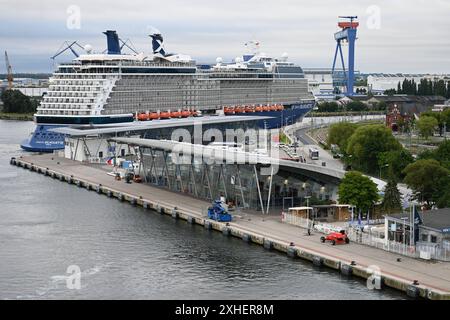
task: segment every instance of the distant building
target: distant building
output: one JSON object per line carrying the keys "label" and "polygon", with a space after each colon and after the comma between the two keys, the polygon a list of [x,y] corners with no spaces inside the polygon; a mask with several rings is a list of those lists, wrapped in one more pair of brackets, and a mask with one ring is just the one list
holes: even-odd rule
{"label": "distant building", "polygon": [[422,258],[429,259],[433,259],[450,261],[450,208],[434,210],[424,211],[419,215],[423,223],[416,224],[416,229],[414,236],[410,235],[410,231],[414,227],[411,222],[411,213],[405,213],[385,216],[385,239],[401,243],[409,244],[410,240],[414,238],[416,250]]}
{"label": "distant building", "polygon": [[375,96],[367,100],[366,102],[371,105],[375,105],[381,102],[386,103],[387,108],[386,121],[386,125],[394,131],[398,131],[399,127],[399,122],[407,122],[416,116],[418,117],[421,113],[432,109],[435,104],[442,104],[445,102],[445,98],[441,96],[422,96],[400,95],[395,95],[393,96]]}

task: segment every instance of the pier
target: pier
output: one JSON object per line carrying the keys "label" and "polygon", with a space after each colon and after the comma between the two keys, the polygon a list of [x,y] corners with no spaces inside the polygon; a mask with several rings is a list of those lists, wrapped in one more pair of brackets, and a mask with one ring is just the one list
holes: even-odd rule
{"label": "pier", "polygon": [[222,232],[224,236],[232,236],[261,245],[268,250],[277,250],[291,257],[311,261],[315,266],[332,268],[344,275],[360,277],[364,279],[373,278],[373,270],[378,267],[381,278],[381,288],[390,287],[405,292],[409,297],[437,300],[450,300],[450,264],[439,262],[427,262],[398,255],[378,249],[353,243],[347,245],[333,246],[319,242],[321,234],[314,233],[308,237],[305,229],[282,223],[280,215],[264,215],[257,212],[244,210],[235,214],[233,222],[223,223],[206,218],[206,210],[210,206],[210,202],[147,184],[135,183],[130,184],[116,180],[97,165],[89,165],[50,154],[44,155],[30,155],[10,159],[12,164],[61,181],[72,184],[76,187],[85,188],[112,198],[155,211],[160,214],[166,214],[172,218],[185,220],[189,223],[201,225],[208,229]]}

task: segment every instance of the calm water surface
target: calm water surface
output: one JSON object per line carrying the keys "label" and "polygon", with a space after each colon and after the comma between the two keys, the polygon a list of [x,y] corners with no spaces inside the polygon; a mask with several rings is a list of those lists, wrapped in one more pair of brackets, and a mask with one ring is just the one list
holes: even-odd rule
{"label": "calm water surface", "polygon": [[[26,170],[9,165],[9,158],[20,154],[19,142],[35,127],[32,122],[0,121],[0,299],[217,299],[221,298],[238,299],[396,299],[403,298],[402,294],[388,290],[380,291],[369,291],[362,280],[342,278],[337,272],[329,270],[316,270],[310,263],[291,259],[279,253],[265,251],[261,246],[249,245],[237,239],[228,238],[219,233],[206,231],[201,226],[195,226],[147,211],[43,176]],[[67,269],[70,265],[78,265],[82,271],[80,290],[68,289],[66,285]]]}

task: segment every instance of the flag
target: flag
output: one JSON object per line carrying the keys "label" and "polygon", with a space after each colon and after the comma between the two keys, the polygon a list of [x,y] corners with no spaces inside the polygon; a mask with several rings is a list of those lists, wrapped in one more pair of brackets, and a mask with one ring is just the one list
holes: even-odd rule
{"label": "flag", "polygon": [[423,222],[423,221],[420,215],[418,210],[417,210],[415,205],[413,206],[414,220],[414,225],[417,226],[424,223]]}
{"label": "flag", "polygon": [[110,157],[106,159],[106,163],[109,165],[113,165],[113,157]]}

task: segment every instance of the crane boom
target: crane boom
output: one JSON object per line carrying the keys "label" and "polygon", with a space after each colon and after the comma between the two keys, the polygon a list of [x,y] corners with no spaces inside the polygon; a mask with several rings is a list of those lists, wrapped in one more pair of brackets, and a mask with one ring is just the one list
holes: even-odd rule
{"label": "crane boom", "polygon": [[12,68],[8,58],[7,51],[5,51],[5,60],[7,73],[8,89],[12,89],[13,85],[13,77]]}

